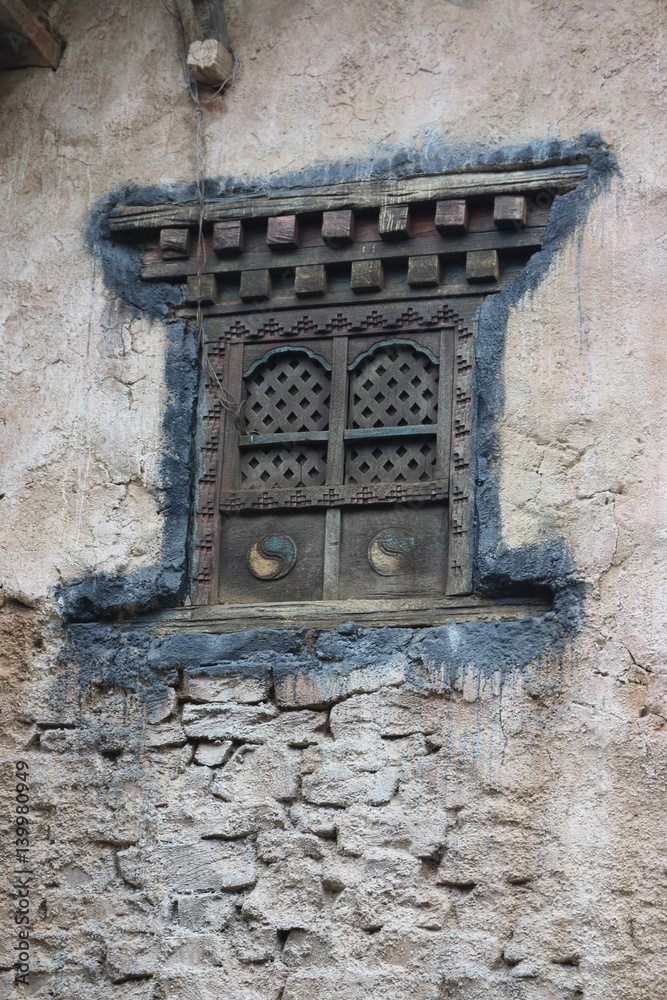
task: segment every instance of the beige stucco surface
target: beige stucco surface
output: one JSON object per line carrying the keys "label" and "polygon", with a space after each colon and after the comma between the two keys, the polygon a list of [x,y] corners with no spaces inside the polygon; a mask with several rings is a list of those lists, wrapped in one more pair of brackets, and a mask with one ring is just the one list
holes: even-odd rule
{"label": "beige stucco surface", "polygon": [[[0,996],[21,996],[12,983],[11,819],[14,760],[30,760],[35,808],[33,981],[27,995],[76,997],[383,998],[406,997],[637,998],[667,996],[665,794],[667,752],[666,336],[662,290],[665,262],[663,3],[504,2],[227,0],[230,35],[244,66],[231,92],[203,108],[205,173],[251,179],[338,159],[368,161],[379,149],[510,145],[599,131],[617,157],[620,173],[591,206],[585,226],[563,245],[544,278],[511,312],[507,333],[499,467],[503,538],[510,547],[563,537],[585,586],[585,627],[562,663],[545,663],[479,690],[463,678],[451,697],[405,692],[400,665],[369,664],[355,691],[324,705],[232,688],[194,701],[268,706],[263,721],[296,709],[309,734],[305,747],[279,731],[215,767],[194,758],[192,703],[173,698],[146,722],[143,707],[120,689],[78,692],[78,681],[57,658],[64,636],[52,601],[56,585],[97,572],[120,573],[156,562],[164,526],[156,492],[162,444],[164,329],[126,313],[105,289],[99,263],[83,243],[87,212],[99,198],[127,184],[191,183],[196,173],[195,121],[181,72],[176,24],[163,4],[72,0],[54,5],[51,19],[68,43],[59,69],[0,73],[1,326],[0,549],[4,637],[0,646],[1,802]],[[210,853],[206,865],[229,874],[224,893],[202,891],[182,843]],[[446,746],[432,737],[444,721],[453,734]],[[377,792],[362,761],[377,758]]]}

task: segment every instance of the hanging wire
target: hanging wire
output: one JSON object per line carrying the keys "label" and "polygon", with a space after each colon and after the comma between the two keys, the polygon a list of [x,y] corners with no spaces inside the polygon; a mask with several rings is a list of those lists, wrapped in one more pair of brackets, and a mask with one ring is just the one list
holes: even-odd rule
{"label": "hanging wire", "polygon": [[205,242],[203,232],[205,213],[204,149],[201,105],[210,103],[221,95],[226,86],[233,86],[242,64],[236,53],[232,51],[234,62],[232,73],[220,85],[209,99],[205,101],[200,100],[197,82],[190,70],[187,60],[187,44],[185,28],[178,4],[173,8],[166,0],[162,0],[163,6],[178,23],[181,46],[180,56],[185,82],[194,107],[196,126],[196,180],[199,197],[196,260],[197,294],[197,308],[196,319],[198,340],[197,349],[198,359],[205,378],[211,390],[223,409],[233,414],[236,427],[242,433],[246,432],[243,410],[244,403],[238,399],[225,388],[218,377],[205,349],[201,292],[202,260],[205,256]]}

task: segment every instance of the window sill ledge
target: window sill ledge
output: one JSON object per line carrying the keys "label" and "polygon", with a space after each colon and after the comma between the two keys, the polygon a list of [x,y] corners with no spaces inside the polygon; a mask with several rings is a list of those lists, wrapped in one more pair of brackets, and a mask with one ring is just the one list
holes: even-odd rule
{"label": "window sill ledge", "polygon": [[425,599],[409,599],[347,600],[273,604],[213,605],[170,610],[134,619],[131,626],[144,625],[159,634],[186,632],[230,633],[258,629],[275,629],[332,628],[351,621],[366,627],[430,627],[455,622],[478,621],[519,620],[527,616],[540,616],[551,610],[551,603],[545,599],[507,598],[498,600],[470,595],[465,596]]}

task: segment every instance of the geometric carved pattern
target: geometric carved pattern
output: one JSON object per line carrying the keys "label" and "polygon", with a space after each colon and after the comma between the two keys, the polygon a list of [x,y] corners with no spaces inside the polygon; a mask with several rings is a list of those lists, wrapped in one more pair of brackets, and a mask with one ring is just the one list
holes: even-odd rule
{"label": "geometric carved pattern", "polygon": [[328,426],[329,418],[330,375],[318,362],[301,352],[285,354],[275,354],[255,369],[245,380],[247,398],[244,411],[248,433],[266,434],[325,430]]}
{"label": "geometric carved pattern", "polygon": [[406,346],[386,345],[365,358],[353,372],[350,379],[349,416],[348,426],[355,428],[394,427],[437,422],[438,376],[438,366],[422,353]]}
{"label": "geometric carved pattern", "polygon": [[295,487],[315,487],[323,485],[326,480],[326,443],[303,444],[305,443],[243,448],[241,452],[241,489],[289,489]]}
{"label": "geometric carved pattern", "polygon": [[425,438],[391,439],[380,441],[353,442],[346,447],[345,482],[351,484],[403,483],[410,484],[427,482],[435,478],[436,450],[436,436]]}

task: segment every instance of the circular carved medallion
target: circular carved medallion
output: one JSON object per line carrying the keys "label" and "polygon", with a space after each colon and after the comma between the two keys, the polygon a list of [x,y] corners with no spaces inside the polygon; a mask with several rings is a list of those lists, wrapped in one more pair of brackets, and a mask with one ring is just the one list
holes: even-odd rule
{"label": "circular carved medallion", "polygon": [[248,550],[247,559],[247,564],[252,574],[260,580],[276,580],[287,575],[295,565],[297,558],[297,547],[292,538],[283,534],[272,533],[264,536],[253,543]]}
{"label": "circular carved medallion", "polygon": [[406,569],[410,554],[414,548],[415,542],[414,536],[399,528],[389,528],[378,533],[371,541],[368,548],[368,560],[373,570],[381,576],[391,576],[399,574]]}

